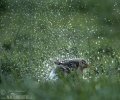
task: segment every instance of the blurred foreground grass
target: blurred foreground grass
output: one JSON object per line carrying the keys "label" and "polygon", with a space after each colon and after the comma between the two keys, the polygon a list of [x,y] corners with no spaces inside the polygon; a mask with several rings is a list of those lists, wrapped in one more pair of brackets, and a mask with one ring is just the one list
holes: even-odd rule
{"label": "blurred foreground grass", "polygon": [[[16,90],[24,91],[35,99],[42,100],[54,99],[69,100],[80,99],[85,100],[89,99],[94,100],[99,100],[103,99],[112,100],[119,100],[120,98],[120,47],[120,27],[120,11],[119,0],[105,0],[98,1],[94,0],[0,0],[0,76],[0,80],[1,98],[6,98],[10,91],[14,92]],[[90,62],[91,68],[85,73],[86,81],[80,77],[76,75],[73,77],[66,78],[62,80],[57,80],[56,82],[46,81],[50,71],[54,66],[53,61],[57,59],[64,59],[67,58],[84,58]]]}

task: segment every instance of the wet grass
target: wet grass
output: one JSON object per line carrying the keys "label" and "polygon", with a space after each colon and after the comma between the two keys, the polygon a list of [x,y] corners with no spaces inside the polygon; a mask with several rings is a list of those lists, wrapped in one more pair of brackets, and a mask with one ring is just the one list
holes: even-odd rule
{"label": "wet grass", "polygon": [[[36,0],[31,1],[27,0],[26,1],[22,0],[7,0],[5,1],[1,0],[0,9],[1,13],[0,14],[0,77],[0,97],[5,98],[12,92],[9,91],[16,92],[13,90],[25,91],[25,94],[29,94],[35,99],[47,100],[49,99],[54,100],[58,99],[63,100],[69,100],[80,99],[85,100],[89,99],[94,100],[99,100],[103,99],[112,100],[116,100],[120,99],[120,89],[120,58],[119,37],[120,39],[119,30],[119,8],[119,0],[114,1],[110,0],[106,0],[107,3],[103,3],[103,1],[91,1],[77,0],[73,1],[69,0],[49,0],[42,1]],[[64,59],[67,58],[83,58],[89,61],[90,65],[90,69],[86,70],[84,74],[85,79],[83,79],[81,75],[77,75],[74,73],[65,78],[60,79],[56,81],[47,81],[45,80],[48,76],[51,69],[55,67],[53,61],[57,59]]]}

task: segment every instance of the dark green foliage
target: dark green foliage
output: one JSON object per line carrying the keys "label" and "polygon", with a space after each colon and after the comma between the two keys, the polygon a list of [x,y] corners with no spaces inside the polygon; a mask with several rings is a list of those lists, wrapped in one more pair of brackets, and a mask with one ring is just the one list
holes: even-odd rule
{"label": "dark green foliage", "polygon": [[8,5],[6,1],[7,0],[0,0],[0,15],[6,11],[7,11],[8,7]]}
{"label": "dark green foliage", "polygon": [[9,50],[13,47],[11,47],[11,43],[4,43],[2,46],[2,48],[6,50]]}
{"label": "dark green foliage", "polygon": [[[103,99],[108,100],[119,100],[120,98],[120,46],[119,48],[120,42],[120,0],[61,0],[0,0],[0,97],[7,98],[11,91],[16,92],[15,90],[24,91],[31,97],[36,100],[73,100],[99,100]],[[83,73],[85,79],[83,79],[81,74],[76,71],[71,72],[70,74],[65,76],[58,72],[59,74],[59,79],[55,81],[49,80],[45,80],[48,76],[51,69],[54,68],[54,60],[59,59],[63,59],[65,58],[83,58],[88,61],[89,61],[90,67],[85,73]]]}

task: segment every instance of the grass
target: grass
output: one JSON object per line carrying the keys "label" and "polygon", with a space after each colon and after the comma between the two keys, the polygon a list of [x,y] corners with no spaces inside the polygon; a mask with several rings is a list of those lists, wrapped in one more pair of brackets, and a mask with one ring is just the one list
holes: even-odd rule
{"label": "grass", "polygon": [[[89,99],[94,100],[99,100],[103,99],[108,100],[119,100],[120,98],[119,93],[120,95],[120,58],[119,37],[120,39],[119,30],[119,11],[120,9],[119,4],[119,0],[114,1],[110,0],[106,0],[105,4],[103,0],[99,1],[93,0],[73,0],[75,1],[67,0],[32,0],[34,1],[26,0],[1,0],[0,7],[0,70],[0,83],[0,96],[6,98],[10,94],[9,91],[16,92],[13,90],[25,91],[25,93],[34,99],[39,99],[46,100],[50,99],[54,100],[58,99],[63,100],[67,100],[80,99],[85,100]],[[51,69],[55,67],[53,62],[57,59],[64,59],[67,58],[83,58],[89,61],[91,66],[84,74],[85,79],[83,79],[81,75],[77,75],[74,73],[65,78],[60,79],[56,81],[46,81]]]}

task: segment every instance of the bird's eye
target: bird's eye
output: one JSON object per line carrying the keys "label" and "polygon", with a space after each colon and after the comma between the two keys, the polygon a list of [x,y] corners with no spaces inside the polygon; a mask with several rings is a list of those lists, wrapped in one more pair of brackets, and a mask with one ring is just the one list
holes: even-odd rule
{"label": "bird's eye", "polygon": [[82,63],[83,64],[87,63],[83,60]]}

